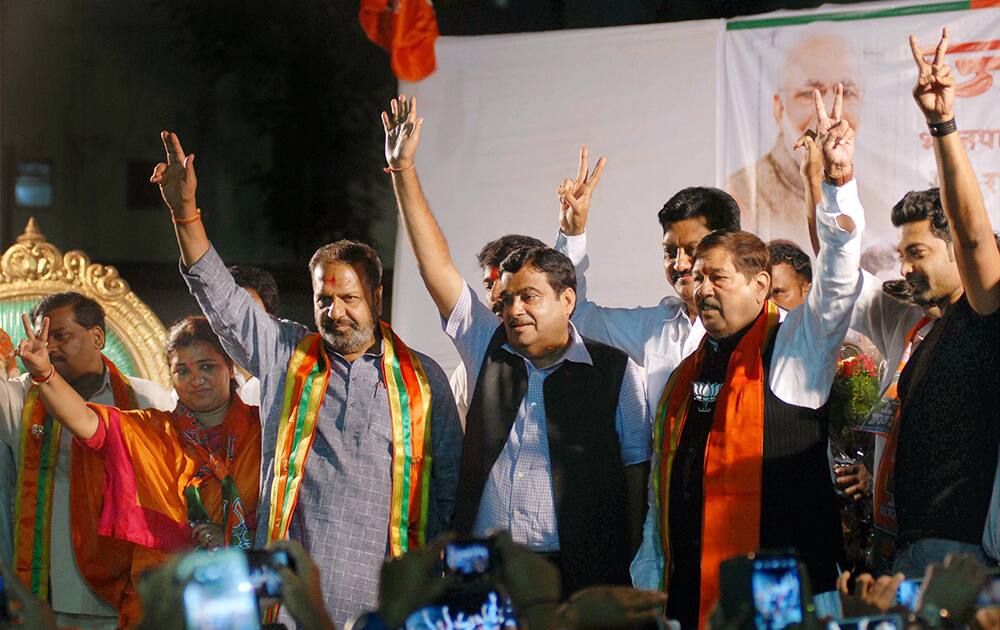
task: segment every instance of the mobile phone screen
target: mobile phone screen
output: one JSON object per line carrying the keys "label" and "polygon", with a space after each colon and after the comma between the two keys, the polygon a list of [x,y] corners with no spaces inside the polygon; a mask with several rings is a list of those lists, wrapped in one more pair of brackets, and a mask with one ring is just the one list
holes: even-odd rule
{"label": "mobile phone screen", "polygon": [[518,626],[509,599],[495,590],[489,589],[485,591],[451,593],[438,603],[421,609],[411,614],[405,622],[405,630],[437,630],[441,628],[460,628],[464,630],[516,630]]}
{"label": "mobile phone screen", "polygon": [[922,579],[906,579],[900,583],[897,592],[897,600],[900,605],[912,611],[917,611],[917,604],[922,584]]}
{"label": "mobile phone screen", "polygon": [[242,551],[235,549],[221,549],[211,553],[202,551],[193,552],[184,558],[178,568],[179,577],[187,580],[183,595],[186,622],[188,630],[260,630],[258,607],[253,587],[250,581],[248,562]]}
{"label": "mobile phone screen", "polygon": [[793,557],[765,557],[754,558],[751,579],[755,612],[755,625],[758,630],[779,630],[789,625],[801,623],[803,618],[801,586],[797,559]]}
{"label": "mobile phone screen", "polygon": [[905,630],[905,626],[901,617],[896,615],[889,615],[885,616],[849,618],[841,621],[829,621],[827,627],[828,630]]}
{"label": "mobile phone screen", "polygon": [[491,547],[488,541],[481,540],[463,542],[459,541],[447,544],[444,551],[444,564],[445,572],[453,575],[466,576],[482,575],[489,572],[492,567]]}
{"label": "mobile phone screen", "polygon": [[249,580],[262,606],[268,606],[280,602],[282,593],[282,580],[280,575],[276,570],[277,565],[294,569],[292,560],[286,551],[280,550],[272,551],[252,550],[245,552],[249,566]]}

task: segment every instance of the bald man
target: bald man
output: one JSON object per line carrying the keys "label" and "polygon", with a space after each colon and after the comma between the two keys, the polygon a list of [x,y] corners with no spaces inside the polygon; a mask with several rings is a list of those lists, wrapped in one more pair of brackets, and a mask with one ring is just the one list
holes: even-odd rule
{"label": "bald man", "polygon": [[805,186],[799,172],[799,161],[793,149],[795,142],[809,127],[815,113],[812,90],[819,89],[828,107],[832,104],[834,85],[839,82],[844,85],[843,114],[854,130],[858,128],[861,107],[860,70],[860,57],[850,41],[842,37],[825,33],[808,35],[800,40],[788,51],[780,82],[772,98],[773,114],[779,133],[771,150],[754,164],[732,174],[728,178],[727,189],[738,201],[742,210],[741,222],[743,229],[755,232],[767,239],[787,239],[805,249],[810,246],[805,207]]}

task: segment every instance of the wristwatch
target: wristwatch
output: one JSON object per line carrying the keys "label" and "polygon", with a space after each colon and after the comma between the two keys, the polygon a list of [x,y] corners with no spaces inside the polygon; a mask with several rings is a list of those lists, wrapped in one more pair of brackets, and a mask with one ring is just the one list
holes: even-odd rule
{"label": "wristwatch", "polygon": [[854,175],[853,172],[853,168],[848,168],[846,171],[830,173],[824,172],[824,181],[831,185],[839,187],[844,185],[853,179]]}

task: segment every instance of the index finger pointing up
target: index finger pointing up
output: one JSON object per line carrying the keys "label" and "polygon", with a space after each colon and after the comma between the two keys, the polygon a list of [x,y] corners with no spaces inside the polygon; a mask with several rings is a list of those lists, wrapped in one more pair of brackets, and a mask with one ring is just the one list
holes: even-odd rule
{"label": "index finger pointing up", "polygon": [[813,98],[818,122],[821,128],[825,122],[826,124],[829,120],[820,92],[814,88],[813,93]]}
{"label": "index finger pointing up", "polygon": [[579,185],[583,183],[587,180],[588,162],[588,150],[586,146],[582,146],[580,151],[578,171],[576,181]]}
{"label": "index finger pointing up", "polygon": [[928,65],[924,59],[916,36],[910,34],[909,41],[913,57],[919,69],[922,74],[928,70]]}
{"label": "index finger pointing up", "polygon": [[47,343],[48,338],[49,334],[50,320],[48,317],[44,317],[41,331],[39,336],[39,340],[43,343]]}
{"label": "index finger pointing up", "polygon": [[29,317],[27,313],[22,313],[22,322],[26,338],[30,341],[34,341],[36,337]]}
{"label": "index finger pointing up", "polygon": [[843,96],[843,86],[841,83],[837,83],[834,88],[834,99],[831,117],[835,120],[840,120],[842,116]]}
{"label": "index finger pointing up", "polygon": [[948,28],[944,27],[942,30],[942,35],[935,52],[935,56],[933,62],[934,66],[939,66],[944,63],[944,58],[946,54],[949,42],[948,37]]}

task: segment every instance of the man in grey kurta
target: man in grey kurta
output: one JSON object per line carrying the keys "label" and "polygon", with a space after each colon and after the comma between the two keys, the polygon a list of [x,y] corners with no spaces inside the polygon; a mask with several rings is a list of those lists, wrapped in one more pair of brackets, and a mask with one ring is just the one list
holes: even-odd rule
{"label": "man in grey kurta", "polygon": [[[391,498],[392,431],[387,393],[381,370],[382,341],[378,339],[374,346],[351,362],[326,345],[331,364],[330,379],[320,407],[318,425],[288,536],[300,541],[319,567],[327,611],[340,627],[352,616],[376,606],[379,570],[388,552],[388,533]],[[262,546],[266,540],[276,445],[289,359],[299,343],[310,331],[301,324],[268,316],[242,288],[238,287],[213,247],[189,268],[180,267],[183,277],[232,358],[261,380],[262,462],[261,497],[258,509],[257,545]],[[428,522],[428,539],[447,527],[451,519],[462,440],[461,429],[447,377],[433,359],[418,353],[432,391],[431,428],[433,461]]]}

